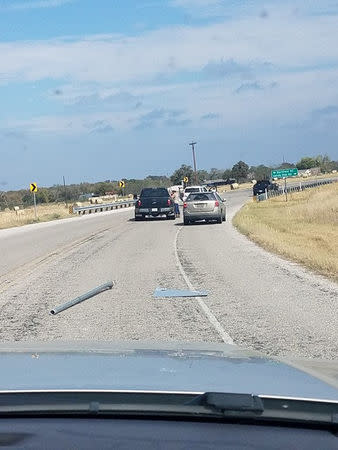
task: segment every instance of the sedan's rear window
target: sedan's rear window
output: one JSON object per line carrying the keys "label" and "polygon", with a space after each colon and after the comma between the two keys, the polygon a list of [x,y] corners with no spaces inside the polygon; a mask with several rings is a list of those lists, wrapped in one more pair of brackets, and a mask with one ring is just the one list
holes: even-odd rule
{"label": "sedan's rear window", "polygon": [[188,196],[187,201],[204,201],[215,200],[215,195],[212,193],[193,193]]}
{"label": "sedan's rear window", "polygon": [[165,188],[147,188],[143,189],[140,196],[143,197],[168,197],[169,195],[168,190]]}

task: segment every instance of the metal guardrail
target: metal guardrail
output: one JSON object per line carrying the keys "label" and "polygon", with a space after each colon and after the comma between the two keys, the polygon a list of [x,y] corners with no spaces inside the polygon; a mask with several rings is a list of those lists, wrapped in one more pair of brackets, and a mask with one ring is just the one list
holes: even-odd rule
{"label": "metal guardrail", "polygon": [[338,181],[338,177],[337,179],[328,179],[318,180],[311,182],[305,182],[299,181],[299,185],[293,186],[287,186],[286,191],[283,185],[283,188],[276,191],[270,190],[272,191],[266,191],[265,193],[259,194],[255,197],[258,202],[266,200],[270,198],[280,196],[285,194],[285,192],[289,193],[296,192],[300,192],[304,190],[304,189],[316,187],[323,185],[331,184]]}
{"label": "metal guardrail", "polygon": [[78,207],[71,207],[72,209],[72,213],[80,215],[82,214],[83,215],[87,213],[89,214],[94,213],[108,211],[116,209],[124,208],[134,206],[135,204],[135,200],[130,200],[128,201],[124,201],[105,204],[97,204],[88,206]]}

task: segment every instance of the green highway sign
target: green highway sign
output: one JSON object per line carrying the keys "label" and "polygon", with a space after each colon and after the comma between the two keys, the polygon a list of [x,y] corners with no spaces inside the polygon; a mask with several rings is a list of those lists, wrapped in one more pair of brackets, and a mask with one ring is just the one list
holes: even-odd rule
{"label": "green highway sign", "polygon": [[280,179],[290,177],[298,176],[298,169],[296,168],[289,168],[291,169],[287,169],[273,170],[271,172],[271,178],[278,178]]}

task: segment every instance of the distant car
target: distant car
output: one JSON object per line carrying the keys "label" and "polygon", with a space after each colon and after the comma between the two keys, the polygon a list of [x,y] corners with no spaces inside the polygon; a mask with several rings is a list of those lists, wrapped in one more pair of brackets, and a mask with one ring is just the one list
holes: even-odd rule
{"label": "distant car", "polygon": [[167,188],[163,188],[146,188],[142,189],[141,193],[138,199],[135,204],[135,219],[136,221],[151,217],[156,217],[163,216],[169,219],[175,220],[175,215],[174,204],[168,192]]}
{"label": "distant car", "polygon": [[187,225],[193,222],[201,220],[205,220],[207,222],[213,221],[217,221],[217,223],[221,223],[226,220],[226,210],[225,201],[215,192],[199,192],[195,193],[190,193],[183,205],[183,211],[184,225]]}
{"label": "distant car", "polygon": [[278,190],[279,188],[278,184],[277,183],[273,183],[269,180],[260,180],[262,181],[257,181],[257,182],[253,187],[253,194],[254,196],[260,194],[265,193],[265,191]]}
{"label": "distant car", "polygon": [[193,193],[206,192],[208,191],[206,187],[204,186],[190,186],[185,188],[182,200],[185,202],[189,194]]}

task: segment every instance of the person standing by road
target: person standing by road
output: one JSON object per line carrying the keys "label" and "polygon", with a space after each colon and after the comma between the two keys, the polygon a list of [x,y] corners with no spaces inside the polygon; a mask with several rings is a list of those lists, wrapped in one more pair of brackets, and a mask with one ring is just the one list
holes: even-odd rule
{"label": "person standing by road", "polygon": [[180,217],[179,202],[179,195],[177,191],[175,190],[173,190],[171,194],[171,197],[174,204],[175,211],[175,215],[176,217]]}

